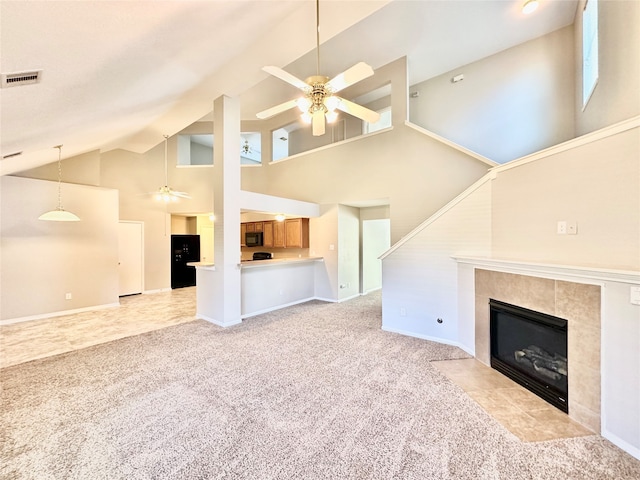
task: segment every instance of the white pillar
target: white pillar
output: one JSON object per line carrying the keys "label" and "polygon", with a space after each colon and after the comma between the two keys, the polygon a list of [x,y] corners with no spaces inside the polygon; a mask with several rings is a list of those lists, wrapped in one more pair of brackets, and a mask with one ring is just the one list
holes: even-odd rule
{"label": "white pillar", "polygon": [[214,240],[214,271],[204,272],[197,279],[203,283],[197,285],[198,305],[198,316],[221,326],[230,326],[241,322],[241,318],[240,235],[240,110],[238,99],[222,96],[214,101],[214,213],[215,217]]}

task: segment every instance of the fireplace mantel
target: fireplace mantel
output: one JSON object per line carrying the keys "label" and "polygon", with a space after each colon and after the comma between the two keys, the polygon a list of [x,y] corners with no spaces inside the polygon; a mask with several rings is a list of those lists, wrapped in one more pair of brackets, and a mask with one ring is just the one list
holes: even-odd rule
{"label": "fireplace mantel", "polygon": [[574,280],[579,279],[595,283],[607,281],[640,285],[640,271],[608,269],[593,267],[561,265],[530,262],[483,257],[463,256],[453,256],[452,258],[461,264],[467,264],[482,268],[510,273],[533,275],[545,278]]}

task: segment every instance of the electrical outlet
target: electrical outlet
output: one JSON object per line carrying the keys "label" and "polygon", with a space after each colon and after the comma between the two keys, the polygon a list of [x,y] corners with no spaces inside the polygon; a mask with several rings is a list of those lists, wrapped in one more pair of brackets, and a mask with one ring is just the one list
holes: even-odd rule
{"label": "electrical outlet", "polygon": [[401,307],[400,310],[400,316],[404,317],[405,315],[406,317],[406,309],[403,307]]}
{"label": "electrical outlet", "polygon": [[576,235],[577,233],[577,223],[575,222],[568,222],[567,225],[567,234],[570,235]]}
{"label": "electrical outlet", "polygon": [[66,293],[65,295],[65,299],[67,300],[71,300],[72,298],[72,293]]}
{"label": "electrical outlet", "polygon": [[567,232],[567,222],[565,221],[558,221],[557,224],[557,234],[562,235],[566,234]]}

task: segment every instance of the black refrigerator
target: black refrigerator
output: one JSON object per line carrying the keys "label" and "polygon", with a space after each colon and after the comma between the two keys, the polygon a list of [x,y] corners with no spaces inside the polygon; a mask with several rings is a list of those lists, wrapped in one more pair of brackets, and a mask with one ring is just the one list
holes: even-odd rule
{"label": "black refrigerator", "polygon": [[171,253],[172,257],[171,266],[171,289],[187,287],[196,285],[196,274],[195,267],[191,266],[186,266],[188,262],[200,262],[200,235],[171,235]]}

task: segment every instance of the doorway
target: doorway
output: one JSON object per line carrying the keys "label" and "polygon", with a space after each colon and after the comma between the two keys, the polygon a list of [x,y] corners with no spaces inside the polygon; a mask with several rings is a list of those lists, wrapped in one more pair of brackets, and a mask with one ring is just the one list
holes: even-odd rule
{"label": "doorway", "polygon": [[119,221],[119,259],[118,263],[119,283],[119,296],[139,294],[143,292],[144,252],[144,239],[143,235],[144,227],[144,223],[137,221]]}

